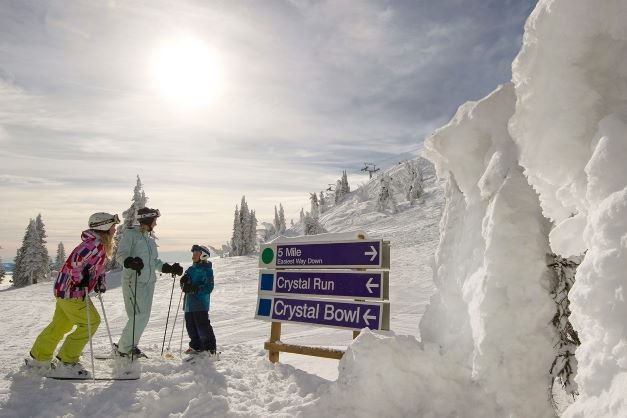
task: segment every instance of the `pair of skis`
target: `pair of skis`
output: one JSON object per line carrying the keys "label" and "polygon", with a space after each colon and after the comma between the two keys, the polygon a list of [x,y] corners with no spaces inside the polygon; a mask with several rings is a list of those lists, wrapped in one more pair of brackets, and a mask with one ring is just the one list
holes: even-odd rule
{"label": "pair of skis", "polygon": [[[139,380],[139,374],[135,375],[128,373],[129,374],[124,373],[118,376],[97,377],[89,376],[90,375],[82,376],[79,375],[73,376],[54,375],[55,370],[56,369],[52,368],[48,370],[41,376],[50,379],[58,380],[75,381],[116,381]],[[31,369],[35,369],[29,363],[27,359],[24,360],[25,364],[27,368]]]}

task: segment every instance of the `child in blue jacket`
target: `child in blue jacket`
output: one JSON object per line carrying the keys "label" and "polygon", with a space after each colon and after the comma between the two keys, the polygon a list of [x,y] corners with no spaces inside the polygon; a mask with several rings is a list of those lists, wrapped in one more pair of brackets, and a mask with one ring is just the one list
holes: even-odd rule
{"label": "child in blue jacket", "polygon": [[184,307],[186,328],[190,339],[189,347],[186,354],[194,354],[207,351],[213,355],[216,353],[216,339],[209,318],[210,295],[214,287],[214,280],[212,264],[209,260],[210,253],[207,247],[194,244],[191,249],[193,265],[187,269],[180,281],[181,288],[185,295]]}

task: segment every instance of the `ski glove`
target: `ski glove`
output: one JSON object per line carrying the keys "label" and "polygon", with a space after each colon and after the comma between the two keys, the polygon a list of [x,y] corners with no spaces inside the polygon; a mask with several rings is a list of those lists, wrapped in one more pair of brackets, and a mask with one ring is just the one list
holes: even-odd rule
{"label": "ski glove", "polygon": [[182,276],[180,280],[180,284],[181,288],[184,293],[189,293],[194,294],[198,292],[198,286],[193,285],[190,277],[186,274]]}
{"label": "ski glove", "polygon": [[105,285],[102,282],[102,276],[100,276],[99,278],[98,276],[97,282],[94,288],[94,291],[101,294],[105,293],[106,289]]}
{"label": "ski glove", "polygon": [[183,274],[183,268],[178,264],[180,263],[174,263],[173,265],[167,264],[169,263],[164,263],[162,267],[162,272],[168,274],[179,275],[179,276]]}
{"label": "ski glove", "polygon": [[77,287],[80,288],[85,288],[89,286],[89,281],[90,277],[89,270],[90,266],[86,265],[82,271],[81,276],[82,274],[82,280],[78,283]]}
{"label": "ski glove", "polygon": [[183,269],[178,262],[177,262],[172,265],[172,273],[176,275],[181,276],[183,273]]}
{"label": "ski glove", "polygon": [[134,270],[138,273],[140,273],[144,266],[142,259],[138,257],[127,257],[124,261],[124,267],[127,268]]}

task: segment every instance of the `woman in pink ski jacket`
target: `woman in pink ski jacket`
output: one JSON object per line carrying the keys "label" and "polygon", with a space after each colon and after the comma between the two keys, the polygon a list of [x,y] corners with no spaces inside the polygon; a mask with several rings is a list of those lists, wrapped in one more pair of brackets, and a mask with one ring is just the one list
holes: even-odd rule
{"label": "woman in pink ski jacket", "polygon": [[120,222],[118,216],[100,212],[92,215],[89,219],[89,229],[82,232],[81,237],[82,242],[71,253],[59,272],[54,284],[54,295],[56,299],[55,311],[51,322],[38,336],[30,352],[30,358],[25,360],[27,365],[39,368],[49,368],[56,348],[63,336],[76,326],[75,330],[66,337],[56,356],[58,360],[54,368],[65,368],[80,376],[89,374],[79,362],[79,357],[89,338],[86,307],[88,305],[91,336],[95,333],[100,323],[100,316],[92,304],[85,301],[86,296],[91,290],[102,294],[106,290],[105,273],[105,264],[112,251],[115,226]]}

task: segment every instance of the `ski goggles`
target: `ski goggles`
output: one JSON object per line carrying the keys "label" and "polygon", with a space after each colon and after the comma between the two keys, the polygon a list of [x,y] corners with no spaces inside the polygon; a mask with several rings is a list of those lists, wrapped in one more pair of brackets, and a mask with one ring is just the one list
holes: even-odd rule
{"label": "ski goggles", "polygon": [[148,212],[143,214],[138,214],[136,217],[136,219],[138,219],[157,218],[161,216],[159,209],[153,209]]}
{"label": "ski goggles", "polygon": [[90,223],[90,227],[93,228],[106,225],[109,224],[119,224],[120,220],[117,214],[113,214],[111,218],[107,219],[105,219],[95,222]]}

